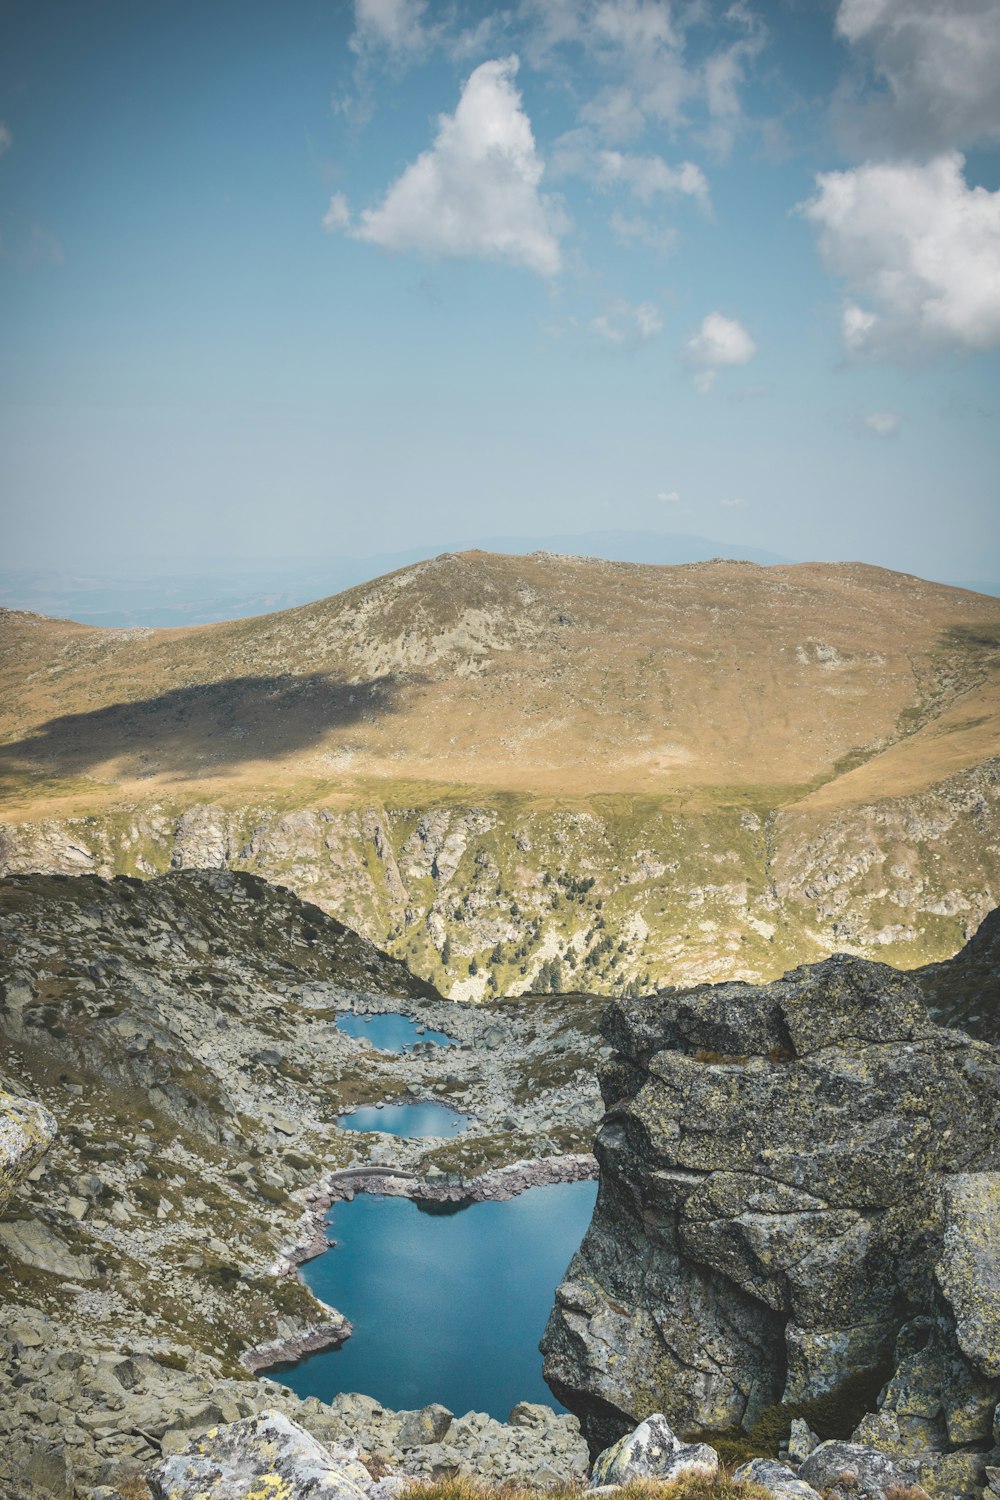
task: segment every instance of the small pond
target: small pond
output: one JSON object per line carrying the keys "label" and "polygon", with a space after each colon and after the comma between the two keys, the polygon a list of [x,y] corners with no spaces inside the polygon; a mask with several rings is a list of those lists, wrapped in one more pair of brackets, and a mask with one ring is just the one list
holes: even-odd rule
{"label": "small pond", "polygon": [[394,1409],[413,1409],[438,1400],[458,1415],[477,1409],[504,1421],[517,1400],[542,1402],[559,1408],[542,1377],[542,1361],[537,1346],[553,1302],[555,1290],[589,1223],[597,1191],[595,1181],[536,1187],[508,1201],[475,1203],[461,1208],[360,1194],[352,1201],[334,1205],[327,1220],[337,1245],[301,1269],[309,1288],[350,1318],[355,1333],[338,1349],[318,1354],[273,1376],[303,1397],[314,1395],[327,1402],[339,1392],[361,1392]]}
{"label": "small pond", "polygon": [[424,1027],[419,1021],[400,1013],[389,1013],[368,1015],[348,1012],[338,1017],[336,1024],[338,1029],[351,1037],[363,1040],[376,1049],[404,1053],[420,1042],[445,1047],[457,1045],[456,1040],[443,1032]]}
{"label": "small pond", "polygon": [[342,1129],[371,1132],[379,1132],[407,1138],[450,1137],[468,1128],[470,1117],[435,1101],[428,1100],[412,1103],[363,1106],[351,1112],[338,1117],[337,1124]]}

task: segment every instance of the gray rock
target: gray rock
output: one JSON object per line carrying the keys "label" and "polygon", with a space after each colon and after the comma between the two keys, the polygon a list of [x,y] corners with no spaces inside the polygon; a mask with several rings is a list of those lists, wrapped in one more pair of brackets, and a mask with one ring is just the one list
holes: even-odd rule
{"label": "gray rock", "polygon": [[676,1437],[663,1415],[657,1412],[641,1422],[635,1429],[599,1455],[594,1464],[590,1485],[591,1489],[612,1485],[623,1485],[634,1479],[675,1480],[684,1475],[699,1474],[710,1477],[718,1472],[719,1458],[715,1450],[703,1443],[685,1444]]}
{"label": "gray rock", "polygon": [[798,1477],[817,1490],[823,1491],[829,1500],[885,1500],[887,1491],[908,1485],[910,1480],[907,1474],[884,1453],[874,1448],[849,1442],[827,1441],[819,1445],[800,1467]]}
{"label": "gray rock", "polygon": [[[664,991],[645,1000],[615,1000],[601,1025],[616,1052],[600,1078],[607,1110],[597,1140],[602,1186],[590,1228],[568,1269],[542,1340],[545,1376],[557,1397],[579,1415],[593,1454],[618,1437],[651,1407],[667,1411],[680,1430],[750,1426],[764,1406],[822,1396],[849,1376],[878,1370],[895,1344],[901,1304],[931,1312],[934,1265],[972,1363],[988,1374],[1000,1343],[993,1330],[1000,1307],[1000,1278],[988,1234],[994,1180],[1000,1182],[1000,1053],[988,1044],[931,1023],[916,985],[890,967],[840,955],[760,987],[737,983]],[[985,1391],[968,1422],[980,1422]]]}
{"label": "gray rock", "polygon": [[779,1500],[821,1500],[816,1491],[787,1465],[771,1459],[756,1458],[739,1466],[733,1473],[733,1480],[742,1483],[748,1482],[759,1485]]}
{"label": "gray rock", "polygon": [[546,1428],[556,1420],[556,1414],[552,1408],[539,1403],[519,1402],[514,1407],[509,1414],[508,1421],[510,1425],[535,1429]]}
{"label": "gray rock", "polygon": [[366,1490],[356,1483],[316,1440],[281,1412],[271,1410],[218,1429],[182,1454],[166,1458],[148,1470],[147,1479],[154,1500],[232,1500],[236,1496],[254,1493],[273,1495],[278,1500],[366,1500]]}
{"label": "gray rock", "polygon": [[433,1402],[423,1408],[407,1414],[399,1433],[398,1440],[400,1447],[405,1448],[441,1442],[452,1428],[453,1414],[442,1405]]}
{"label": "gray rock", "polygon": [[790,1425],[790,1432],[788,1444],[788,1455],[790,1462],[797,1465],[802,1463],[819,1444],[820,1440],[803,1419],[799,1418],[793,1418]]}
{"label": "gray rock", "polygon": [[943,1182],[946,1218],[941,1259],[936,1269],[937,1280],[955,1315],[957,1339],[964,1354],[985,1377],[1000,1378],[1000,1234],[1000,1173],[959,1173]]}

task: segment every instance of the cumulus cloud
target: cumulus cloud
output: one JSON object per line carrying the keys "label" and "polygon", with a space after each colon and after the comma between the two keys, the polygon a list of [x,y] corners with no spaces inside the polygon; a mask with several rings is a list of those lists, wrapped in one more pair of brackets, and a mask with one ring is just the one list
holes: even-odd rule
{"label": "cumulus cloud", "polygon": [[743,498],[737,497],[721,498],[720,504],[724,507],[731,508],[741,507],[747,503]]}
{"label": "cumulus cloud", "polygon": [[[513,81],[518,68],[517,56],[482,63],[467,80],[454,115],[440,115],[435,141],[392,183],[379,207],[364,210],[347,231],[354,237],[394,251],[414,250],[432,256],[461,256],[509,262],[548,277],[561,270],[560,236],[568,230],[568,221],[558,201],[539,192],[544,166],[537,152],[531,126]],[[344,227],[347,204],[335,201],[333,228]]]}
{"label": "cumulus cloud", "polygon": [[12,133],[7,125],[2,121],[0,121],[0,155],[2,155],[11,148],[13,141]]}
{"label": "cumulus cloud", "polygon": [[[763,45],[766,30],[743,0],[732,0],[721,6],[671,4],[669,0],[521,0],[518,14],[529,28],[526,50],[534,67],[552,67],[577,49],[605,80],[581,109],[581,118],[608,142],[618,143],[638,136],[650,123],[676,129],[688,125],[690,109],[698,110],[709,122],[705,137],[709,145],[725,151],[744,120],[740,94],[749,64]],[[692,26],[704,27],[709,20],[728,35],[706,57],[692,58],[687,51],[687,35]]]}
{"label": "cumulus cloud", "polygon": [[625,301],[619,300],[604,313],[592,319],[589,326],[592,332],[611,343],[619,345],[636,344],[648,341],[662,331],[663,324],[661,315],[656,305],[648,301],[634,306]]}
{"label": "cumulus cloud", "polygon": [[844,281],[849,297],[842,315],[842,332],[847,351],[857,357],[898,358],[949,350],[984,350],[1000,345],[1000,193],[966,185],[961,154],[950,151],[923,165],[904,162],[867,164],[851,170],[817,175],[817,195],[800,207],[816,231],[820,253],[828,270]]}
{"label": "cumulus cloud", "polygon": [[900,430],[902,419],[898,413],[891,411],[875,411],[865,416],[864,421],[866,427],[879,438],[886,439],[896,436]]}
{"label": "cumulus cloud", "polygon": [[909,154],[924,154],[981,140],[1000,140],[1000,9],[995,0],[840,0],[836,27],[879,81],[880,90],[874,97],[856,92],[841,97],[841,119],[869,150],[875,140]]}
{"label": "cumulus cloud", "polygon": [[656,495],[657,500],[666,504],[679,504],[681,500],[681,496],[679,492],[675,490],[658,492]]}
{"label": "cumulus cloud", "polygon": [[725,367],[746,365],[756,353],[756,345],[743,325],[737,320],[729,318],[714,310],[704,318],[697,332],[687,340],[684,350],[685,363],[696,369],[695,382],[701,392],[706,394],[713,385],[719,370]]}

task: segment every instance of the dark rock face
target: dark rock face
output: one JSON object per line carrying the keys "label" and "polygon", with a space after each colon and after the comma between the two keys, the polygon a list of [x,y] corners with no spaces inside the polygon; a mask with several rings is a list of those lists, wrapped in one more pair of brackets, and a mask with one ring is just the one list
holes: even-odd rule
{"label": "dark rock face", "polygon": [[565,1277],[543,1339],[546,1377],[557,1396],[580,1417],[593,1451],[602,1448],[656,1410],[682,1432],[749,1426],[766,1405],[824,1395],[855,1373],[891,1368],[899,1329],[919,1315],[934,1316],[959,1332],[954,1349],[982,1406],[1000,1399],[989,1349],[1000,1302],[996,1259],[981,1241],[1000,1170],[1000,1053],[986,1043],[932,1024],[915,984],[886,966],[838,955],[761,988],[733,982],[612,1003],[602,1025],[616,1052],[601,1076],[606,1112],[597,1142],[602,1182],[592,1224]]}

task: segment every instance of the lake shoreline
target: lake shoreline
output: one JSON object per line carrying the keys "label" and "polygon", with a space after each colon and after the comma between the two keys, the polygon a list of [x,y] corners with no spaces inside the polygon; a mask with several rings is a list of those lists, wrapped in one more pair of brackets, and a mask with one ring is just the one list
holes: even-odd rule
{"label": "lake shoreline", "polygon": [[[306,1194],[306,1205],[295,1240],[269,1266],[269,1274],[277,1276],[297,1275],[300,1266],[322,1254],[331,1247],[325,1220],[333,1203],[352,1200],[358,1192],[423,1201],[466,1203],[510,1200],[531,1188],[598,1179],[598,1160],[590,1153],[575,1153],[513,1162],[470,1179],[449,1176],[423,1177],[407,1169],[371,1165],[346,1168],[331,1172]],[[332,1317],[298,1331],[293,1335],[250,1348],[241,1356],[241,1363],[254,1374],[295,1365],[310,1354],[340,1346],[351,1334],[351,1324],[337,1310],[321,1304]]]}

